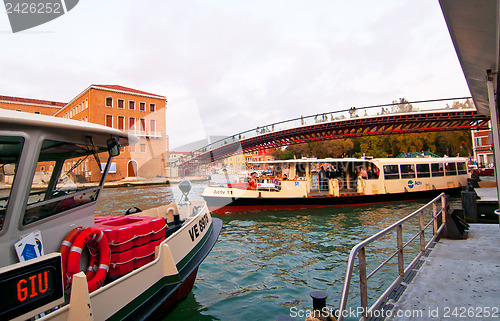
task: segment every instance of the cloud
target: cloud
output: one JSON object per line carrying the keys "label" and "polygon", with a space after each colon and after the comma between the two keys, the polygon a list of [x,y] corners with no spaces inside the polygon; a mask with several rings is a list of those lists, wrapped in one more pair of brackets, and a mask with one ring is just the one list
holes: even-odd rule
{"label": "cloud", "polygon": [[291,118],[349,108],[388,103],[401,97],[415,100],[468,95],[468,91],[440,9],[437,2],[406,2],[387,0],[382,4],[367,0],[345,2],[318,0],[312,2],[275,0],[246,2],[221,0],[207,1],[141,1],[111,0],[104,2],[86,0],[65,16],[44,25],[48,33],[0,34],[4,45],[0,57],[0,94],[67,101],[93,83],[118,84],[163,95],[168,97],[167,118],[188,103],[197,107],[187,119],[200,119],[207,135],[231,135],[238,132]]}

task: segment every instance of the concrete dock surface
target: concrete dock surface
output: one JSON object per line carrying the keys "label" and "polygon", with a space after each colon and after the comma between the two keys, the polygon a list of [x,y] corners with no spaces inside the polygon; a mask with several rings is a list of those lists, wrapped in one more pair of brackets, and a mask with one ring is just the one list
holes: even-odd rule
{"label": "concrete dock surface", "polygon": [[407,285],[406,289],[397,302],[393,303],[392,315],[384,320],[500,320],[500,229],[499,224],[470,224],[468,239],[462,240],[440,239],[428,256],[423,258],[425,262],[419,269],[415,276]]}
{"label": "concrete dock surface", "polygon": [[479,198],[478,202],[479,201],[494,202],[498,202],[498,200],[497,187],[481,187],[483,188],[479,188],[475,189],[476,193]]}

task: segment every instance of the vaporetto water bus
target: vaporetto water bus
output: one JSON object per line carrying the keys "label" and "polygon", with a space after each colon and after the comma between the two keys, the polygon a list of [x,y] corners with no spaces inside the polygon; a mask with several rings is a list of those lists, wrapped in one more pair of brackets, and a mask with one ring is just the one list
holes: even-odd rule
{"label": "vaporetto water bus", "polygon": [[0,303],[0,320],[139,320],[163,317],[165,312],[191,291],[199,266],[215,244],[221,230],[222,222],[212,217],[204,201],[190,201],[187,196],[191,185],[186,181],[180,184],[184,197],[180,203],[141,210],[135,207],[115,216],[95,216],[95,210],[114,157],[119,157],[121,147],[137,142],[139,138],[108,127],[77,121],[1,109],[0,114],[0,288],[3,294]]}
{"label": "vaporetto water bus", "polygon": [[277,161],[253,162],[247,164],[257,173],[268,173],[264,178],[255,178],[256,186],[251,182],[252,178],[242,181],[206,187],[202,195],[212,211],[221,212],[268,208],[288,208],[326,206],[338,206],[430,198],[444,192],[451,194],[459,191],[466,185],[469,177],[466,158],[454,157],[378,158],[354,158],[328,158],[324,159],[308,158]]}

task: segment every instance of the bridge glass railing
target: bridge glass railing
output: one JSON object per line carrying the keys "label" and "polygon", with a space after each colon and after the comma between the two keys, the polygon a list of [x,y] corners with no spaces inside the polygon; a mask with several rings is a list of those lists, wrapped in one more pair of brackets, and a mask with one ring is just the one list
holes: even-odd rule
{"label": "bridge glass railing", "polygon": [[[476,110],[469,97],[454,98],[409,102],[397,102],[389,104],[363,107],[358,108],[352,107],[346,110],[336,111],[300,117],[259,127],[232,135],[194,151],[190,157],[195,157],[230,144],[234,144],[244,140],[271,133],[304,126],[319,125],[317,124],[360,118],[370,118],[378,116],[384,116],[397,114],[433,112],[445,111],[449,112],[451,109],[470,110],[474,111]],[[453,101],[452,107],[447,104],[443,109],[443,102]]]}

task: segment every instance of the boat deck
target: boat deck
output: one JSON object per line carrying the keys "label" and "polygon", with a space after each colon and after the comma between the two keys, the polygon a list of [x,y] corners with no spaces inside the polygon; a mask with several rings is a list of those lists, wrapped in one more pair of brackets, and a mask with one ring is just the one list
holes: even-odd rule
{"label": "boat deck", "polygon": [[[391,302],[394,306],[391,317],[384,318],[387,320],[438,320],[442,319],[451,320],[477,319],[482,320],[500,320],[500,229],[498,224],[470,224],[468,239],[462,240],[440,239],[427,257],[422,258],[424,262],[418,270],[412,280],[402,284],[398,293],[399,299],[395,298],[396,302]],[[383,320],[382,317],[375,320]]]}

